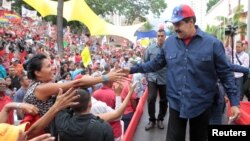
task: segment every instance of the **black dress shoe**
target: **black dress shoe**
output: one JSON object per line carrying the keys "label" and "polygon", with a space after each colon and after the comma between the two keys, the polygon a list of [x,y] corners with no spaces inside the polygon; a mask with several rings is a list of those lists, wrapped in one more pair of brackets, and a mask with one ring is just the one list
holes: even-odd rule
{"label": "black dress shoe", "polygon": [[158,122],[157,120],[157,127],[160,129],[164,129],[164,126],[163,121],[159,120]]}
{"label": "black dress shoe", "polygon": [[151,121],[145,126],[145,129],[146,131],[151,129],[155,127],[155,123]]}

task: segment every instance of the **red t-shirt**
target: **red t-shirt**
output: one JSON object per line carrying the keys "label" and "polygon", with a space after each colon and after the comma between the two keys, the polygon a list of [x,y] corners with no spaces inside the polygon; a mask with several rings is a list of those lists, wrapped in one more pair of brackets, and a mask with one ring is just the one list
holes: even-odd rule
{"label": "red t-shirt", "polygon": [[[185,38],[187,39],[183,39],[183,42],[186,44],[184,45],[188,45],[192,39],[194,37],[192,36],[190,37]],[[195,32],[196,32],[196,31],[195,30]]]}
{"label": "red t-shirt", "polygon": [[[2,98],[0,98],[0,110],[1,112],[3,108],[7,103],[12,102],[12,100],[9,96],[5,96]],[[13,124],[14,123],[14,119],[13,112],[12,110],[9,114],[7,122],[9,124]]]}
{"label": "red t-shirt", "polygon": [[[128,82],[127,82],[123,83],[123,85],[124,87],[121,93],[121,96],[123,102],[126,97],[129,91],[129,86]],[[133,110],[135,109],[133,109],[131,101],[130,101],[127,106],[123,114],[127,114],[135,111]],[[136,98],[136,93],[134,92],[131,97],[131,100],[135,100]]]}
{"label": "red t-shirt", "polygon": [[80,63],[82,59],[80,55],[76,55],[78,56],[75,56],[75,61],[76,63]]}
{"label": "red t-shirt", "polygon": [[25,56],[27,55],[27,51],[25,49],[24,51],[19,53],[20,59],[20,63],[23,64],[25,60]]}
{"label": "red t-shirt", "polygon": [[0,56],[4,56],[5,54],[5,49],[4,49],[0,51]]}
{"label": "red t-shirt", "polygon": [[183,39],[183,42],[186,44],[184,45],[188,45],[193,37],[189,37],[185,39]]}
{"label": "red t-shirt", "polygon": [[113,89],[106,86],[104,86],[94,92],[93,95],[93,97],[100,101],[104,102],[109,106],[114,109],[115,109],[115,100],[116,96],[114,91]]}
{"label": "red t-shirt", "polygon": [[[97,90],[93,93],[93,97],[100,101],[104,102],[109,106],[114,109],[115,109],[116,97],[115,93],[113,89],[106,86],[103,86],[103,87],[98,90]],[[120,122],[120,120],[116,121],[109,122],[113,130],[114,137],[117,138],[121,136],[122,132],[122,128]]]}
{"label": "red t-shirt", "polygon": [[12,61],[13,56],[14,58],[14,53],[10,52],[8,55],[10,56],[8,56],[10,61],[11,59]]}

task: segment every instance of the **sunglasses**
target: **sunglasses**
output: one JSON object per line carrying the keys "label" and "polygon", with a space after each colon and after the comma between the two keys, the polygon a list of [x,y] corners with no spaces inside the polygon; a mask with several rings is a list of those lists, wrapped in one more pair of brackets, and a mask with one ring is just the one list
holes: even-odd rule
{"label": "sunglasses", "polygon": [[157,35],[157,37],[164,37],[166,35]]}

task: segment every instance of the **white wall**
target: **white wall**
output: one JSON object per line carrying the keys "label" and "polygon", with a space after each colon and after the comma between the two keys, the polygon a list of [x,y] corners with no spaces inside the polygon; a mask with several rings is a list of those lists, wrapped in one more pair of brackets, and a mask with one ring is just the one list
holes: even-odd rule
{"label": "white wall", "polygon": [[[229,17],[230,16],[229,13],[229,3],[231,4],[231,8],[232,10],[236,8],[238,4],[238,0],[220,0],[218,3],[209,10],[205,17],[206,17],[206,25],[219,25],[219,21],[216,20],[216,17],[219,16]],[[247,8],[248,0],[241,0],[241,5],[244,5],[244,11],[247,11],[248,7]]]}
{"label": "white wall", "polygon": [[206,13],[207,5],[206,6],[207,0],[190,0],[188,4],[191,6],[195,13],[196,17],[196,24],[203,30],[207,29],[206,28],[206,21],[205,17]]}

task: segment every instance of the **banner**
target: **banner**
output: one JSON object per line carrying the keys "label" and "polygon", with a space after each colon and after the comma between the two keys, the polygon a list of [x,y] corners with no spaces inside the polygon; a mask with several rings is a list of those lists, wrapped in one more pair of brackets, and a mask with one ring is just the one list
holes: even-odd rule
{"label": "banner", "polygon": [[102,39],[101,47],[102,46],[107,42],[107,37],[105,35]]}
{"label": "banner", "polygon": [[157,34],[158,33],[154,30],[150,30],[152,31],[144,32],[138,32],[140,31],[136,32],[137,40],[144,38],[156,38]]}
{"label": "banner", "polygon": [[37,11],[34,11],[27,9],[23,6],[22,7],[22,17],[28,17],[34,20],[38,19],[37,18]]}
{"label": "banner", "polygon": [[3,0],[2,3],[2,7],[11,11],[11,1]]}

